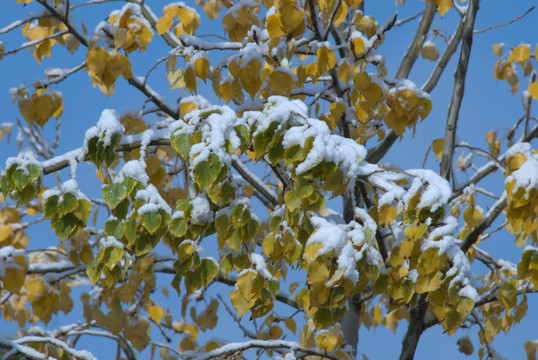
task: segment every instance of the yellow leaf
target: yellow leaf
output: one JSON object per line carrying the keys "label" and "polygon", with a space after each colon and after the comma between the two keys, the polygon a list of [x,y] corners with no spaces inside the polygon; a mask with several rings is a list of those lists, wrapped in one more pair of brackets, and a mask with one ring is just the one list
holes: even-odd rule
{"label": "yellow leaf", "polygon": [[432,62],[438,59],[439,55],[439,53],[435,44],[434,42],[429,41],[424,44],[424,45],[422,49],[422,57]]}
{"label": "yellow leaf", "polygon": [[474,207],[469,207],[464,210],[464,211],[463,215],[466,226],[470,229],[474,228],[481,222],[483,215],[481,211]]}
{"label": "yellow leaf", "polygon": [[274,325],[270,327],[269,332],[271,339],[275,340],[281,337],[283,333],[283,330],[278,326]]}
{"label": "yellow leaf", "polygon": [[440,138],[433,141],[432,142],[432,148],[437,160],[439,160],[443,152],[444,143],[444,139],[442,138]]}
{"label": "yellow leaf", "polygon": [[518,47],[514,49],[508,58],[509,63],[510,62],[514,61],[519,63],[520,65],[524,65],[522,64],[529,59],[530,55],[530,46],[525,44],[523,44],[518,46]]}
{"label": "yellow leaf", "polygon": [[269,84],[272,90],[275,95],[279,95],[290,94],[291,90],[292,79],[290,74],[281,70],[277,69],[269,74]]}
{"label": "yellow leaf", "polygon": [[94,73],[97,76],[102,76],[103,73],[108,60],[108,54],[106,50],[102,48],[93,48],[88,51],[86,57],[86,63],[90,71]]}
{"label": "yellow leaf", "polygon": [[32,303],[33,303],[45,296],[47,292],[47,287],[43,280],[37,279],[33,279],[28,281],[27,281],[24,286],[28,300]]}
{"label": "yellow leaf", "polygon": [[210,66],[209,62],[206,58],[200,57],[198,57],[194,62],[194,68],[197,76],[203,80],[205,81],[207,78],[209,71],[209,66]]}
{"label": "yellow leaf", "polygon": [[316,337],[316,342],[320,349],[324,350],[325,351],[330,352],[334,349],[336,345],[338,340],[336,336],[327,332],[324,332]]}
{"label": "yellow leaf", "polygon": [[316,54],[322,72],[332,69],[335,66],[336,62],[336,57],[333,51],[328,48],[324,46],[323,46],[318,49],[318,50]]}
{"label": "yellow leaf", "polygon": [[257,275],[254,271],[248,271],[238,276],[236,284],[240,292],[245,299],[249,300],[256,296],[254,289],[254,280]]}
{"label": "yellow leaf", "polygon": [[316,242],[307,246],[304,252],[304,258],[309,262],[313,260],[317,257],[317,253],[323,248],[323,244],[319,243]]}
{"label": "yellow leaf", "polygon": [[185,324],[183,327],[183,333],[190,337],[191,341],[195,341],[197,337],[199,332],[197,327],[195,325],[191,324]]}
{"label": "yellow leaf", "polygon": [[231,301],[239,316],[241,317],[254,305],[255,301],[255,299],[250,300],[252,301],[247,301],[241,293],[240,291],[236,290],[232,290],[229,296]]}
{"label": "yellow leaf", "polygon": [[386,226],[392,222],[396,217],[397,213],[396,209],[389,204],[383,204],[379,210],[379,222],[381,226]]}
{"label": "yellow leaf", "polygon": [[524,162],[526,162],[527,158],[522,154],[518,152],[512,156],[507,159],[507,164],[508,168],[512,171],[515,171],[519,169]]}
{"label": "yellow leaf", "polygon": [[538,342],[536,341],[527,341],[524,346],[527,357],[528,360],[535,360],[538,348]]}
{"label": "yellow leaf", "polygon": [[185,83],[183,74],[183,70],[179,69],[175,69],[168,72],[167,77],[168,80],[170,84],[170,90],[178,89],[181,88],[185,87]]}
{"label": "yellow leaf", "polygon": [[196,76],[195,71],[192,66],[187,66],[187,67],[183,75],[184,77],[185,84],[187,88],[191,93],[195,93],[196,92],[197,84],[197,80]]}
{"label": "yellow leaf", "polygon": [[493,44],[492,47],[494,56],[496,57],[500,57],[502,54],[503,44]]}
{"label": "yellow leaf", "polygon": [[441,17],[453,7],[453,0],[436,0],[434,1],[437,7],[437,9]]}
{"label": "yellow leaf", "polygon": [[295,320],[292,319],[294,318],[287,318],[284,320],[286,328],[293,332],[295,335],[296,329],[296,324]]}
{"label": "yellow leaf", "polygon": [[18,256],[14,256],[12,260],[14,264],[8,264],[4,270],[3,287],[8,291],[18,294],[25,281],[27,269],[27,265],[25,257],[21,255],[16,255]]}
{"label": "yellow leaf", "polygon": [[356,55],[358,55],[362,54],[365,50],[365,45],[364,40],[360,37],[356,37],[352,39],[351,47],[353,51]]}
{"label": "yellow leaf", "polygon": [[0,242],[1,242],[5,240],[10,236],[12,228],[10,225],[0,225]]}
{"label": "yellow leaf", "polygon": [[158,324],[160,323],[165,314],[165,312],[161,307],[156,305],[152,305],[149,309],[148,313],[149,313],[150,318]]}
{"label": "yellow leaf", "polygon": [[530,83],[527,90],[535,100],[538,100],[538,81],[537,81]]}

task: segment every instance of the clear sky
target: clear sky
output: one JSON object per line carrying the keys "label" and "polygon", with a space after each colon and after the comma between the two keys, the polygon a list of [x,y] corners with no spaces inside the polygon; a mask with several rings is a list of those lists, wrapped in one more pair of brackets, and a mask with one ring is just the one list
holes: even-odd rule
{"label": "clear sky", "polygon": [[[534,10],[525,18],[513,24],[477,35],[474,39],[465,92],[458,128],[458,137],[474,146],[486,148],[485,134],[488,130],[508,128],[522,115],[521,94],[528,84],[527,79],[522,80],[519,91],[513,96],[506,82],[497,82],[493,77],[494,58],[491,47],[493,43],[504,43],[509,46],[516,46],[521,43],[530,43],[532,50],[538,41],[538,10]],[[106,108],[113,108],[120,112],[141,108],[144,98],[121,78],[116,82],[116,93],[107,99],[97,88],[92,88],[90,79],[85,71],[80,71],[58,86],[64,97],[65,111],[61,118],[63,135],[58,150],[58,155],[82,145],[85,130],[96,123],[102,110]],[[402,142],[395,145],[383,161],[396,164],[403,168],[421,168],[426,151],[432,140],[443,136],[448,106],[452,92],[456,53],[438,85],[432,93],[433,109],[428,118],[418,126],[414,139],[408,133]],[[2,112],[0,123],[10,123],[21,117],[16,106],[12,102],[9,89],[45,77],[44,69],[48,67],[72,67],[84,61],[85,51],[79,51],[73,56],[57,45],[52,51],[52,59],[45,58],[40,67],[27,49],[14,56],[9,56],[0,60],[0,108]],[[443,333],[439,326],[426,331],[419,344],[416,359],[461,359],[466,357],[457,351],[456,341],[459,337],[469,334],[475,345],[474,359],[478,347],[477,328],[459,330],[452,338]],[[536,323],[538,316],[538,296],[532,294],[529,298],[529,311],[527,317],[506,336],[499,334],[492,344],[502,355],[510,359],[525,359],[523,347],[525,341],[538,338]],[[395,336],[383,328],[368,332],[361,328],[359,350],[372,359],[392,359],[398,356],[406,323],[402,323]],[[482,1],[475,28],[480,29],[511,20],[536,4],[535,0],[502,1],[498,0]],[[385,56],[389,74],[395,74],[403,55],[415,32],[418,22],[416,20],[389,32],[379,52]],[[423,1],[407,0],[405,6],[399,4],[396,8],[393,0],[366,0],[365,11],[381,23],[397,9],[400,20],[416,13],[424,7]],[[522,250],[511,246],[513,238],[505,232],[489,239],[484,248],[495,255],[517,262],[520,258]],[[155,38],[145,55],[132,54],[133,73],[143,76],[158,58],[165,55],[168,48]],[[84,19],[89,32],[113,10],[121,6],[120,1],[82,8],[75,11],[75,18]],[[0,14],[0,28],[41,9],[35,3],[24,7],[13,0],[4,0]],[[162,64],[149,78],[148,83],[163,94],[170,103],[176,103],[179,91],[169,91]],[[37,226],[32,232],[33,241],[39,240],[37,247],[55,246],[58,240],[49,232],[49,222]],[[442,20],[437,14],[433,27],[443,34],[452,34],[459,16],[453,8]],[[429,75],[435,64],[420,59],[409,77],[420,87]],[[0,168],[4,165],[6,157],[16,155],[16,132],[11,134],[11,143],[5,138],[0,141]],[[79,183],[84,190],[97,196],[101,193],[100,185],[93,180],[93,170],[88,177],[79,176]],[[15,48],[26,39],[16,30],[8,35],[0,35],[6,50]],[[222,33],[217,19],[209,24],[201,9],[202,25],[197,34]],[[504,178],[498,175],[483,184],[487,189],[500,193]],[[160,8],[166,1],[148,1],[156,14],[161,15]],[[439,166],[431,153],[425,166],[437,171]],[[48,139],[53,138],[54,122],[50,121],[45,128]],[[430,37],[442,52],[445,48],[444,39]],[[201,94],[213,102],[218,102],[208,91]],[[94,351],[99,358],[107,358],[107,352]],[[465,180],[468,174],[458,173],[458,179]],[[61,325],[63,320],[53,320],[53,326]],[[67,173],[62,172],[63,180],[67,179]],[[192,0],[184,2],[194,7]],[[486,201],[482,207],[486,208],[490,204]]]}

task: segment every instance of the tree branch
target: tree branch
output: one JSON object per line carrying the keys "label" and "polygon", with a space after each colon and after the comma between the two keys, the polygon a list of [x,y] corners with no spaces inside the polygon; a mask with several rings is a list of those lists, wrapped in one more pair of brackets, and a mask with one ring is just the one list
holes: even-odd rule
{"label": "tree branch", "polygon": [[493,206],[482,220],[468,235],[460,246],[463,252],[466,253],[471,246],[475,244],[479,237],[494,221],[506,206],[507,204],[507,195],[505,191],[502,196],[497,200]]}
{"label": "tree branch", "polygon": [[191,360],[208,360],[213,359],[243,351],[256,348],[265,349],[289,349],[295,352],[300,352],[306,355],[314,355],[325,359],[340,360],[337,356],[328,354],[328,353],[313,349],[309,349],[302,346],[298,343],[284,340],[252,340],[240,343],[230,343],[208,352],[200,355],[183,354],[181,358]]}
{"label": "tree branch", "polygon": [[454,150],[454,146],[460,107],[463,99],[467,70],[472,46],[474,25],[479,5],[479,0],[470,0],[465,17],[463,28],[462,42],[459,61],[456,71],[452,98],[449,107],[444,139],[443,153],[441,159],[440,172],[440,176],[450,181],[452,166],[452,161]]}

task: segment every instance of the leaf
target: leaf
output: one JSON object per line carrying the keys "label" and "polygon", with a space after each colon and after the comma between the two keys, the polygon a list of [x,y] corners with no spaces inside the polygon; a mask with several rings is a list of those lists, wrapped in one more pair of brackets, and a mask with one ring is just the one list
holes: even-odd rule
{"label": "leaf", "polygon": [[149,213],[144,213],[141,217],[141,225],[152,235],[160,228],[163,220],[161,215],[159,213],[155,212],[147,212]]}
{"label": "leaf", "polygon": [[316,342],[320,349],[329,352],[333,351],[337,344],[338,340],[336,336],[330,333],[326,332],[322,333],[316,337]]}
{"label": "leaf", "polygon": [[189,336],[192,341],[195,341],[198,336],[198,329],[195,325],[191,324],[184,324],[182,330],[185,335]]}
{"label": "leaf", "polygon": [[159,324],[163,318],[165,314],[165,312],[162,307],[156,305],[152,305],[149,309],[148,312],[150,317],[155,323]]}
{"label": "leaf", "polygon": [[215,260],[214,260],[210,258],[206,258],[201,260],[201,263],[199,269],[201,280],[205,287],[208,287],[209,283],[215,278],[218,272],[218,266]]}
{"label": "leaf", "polygon": [[12,262],[7,265],[4,269],[3,279],[2,280],[4,289],[8,291],[13,293],[18,294],[20,290],[24,283],[26,277],[27,267],[26,258],[21,255],[17,255],[12,258]]}
{"label": "leaf", "polygon": [[216,181],[220,172],[222,168],[222,164],[218,157],[215,153],[211,153],[206,161],[202,161],[197,164],[194,168],[193,172],[196,183],[200,186],[201,190],[205,190],[208,186]]}
{"label": "leaf", "polygon": [[86,273],[88,277],[92,283],[94,286],[99,279],[104,269],[104,263],[100,262],[98,263],[89,265],[86,269]]}
{"label": "leaf", "polygon": [[278,95],[283,95],[291,93],[291,88],[292,80],[291,75],[284,71],[277,69],[271,72],[268,77],[269,81],[270,88],[272,89],[273,94]]}
{"label": "leaf", "polygon": [[444,143],[444,138],[440,138],[432,141],[432,148],[437,160],[439,160],[443,153]]}
{"label": "leaf", "polygon": [[438,59],[439,55],[439,53],[435,44],[435,43],[429,41],[424,44],[424,45],[422,49],[422,54],[421,52],[422,57],[432,62]]}
{"label": "leaf", "polygon": [[191,135],[183,133],[180,134],[176,136],[172,136],[172,146],[177,153],[185,160],[188,160],[191,147],[193,143],[193,139]]}
{"label": "leaf", "polygon": [[44,281],[40,279],[32,279],[27,281],[24,285],[28,299],[31,303],[33,303],[42,298],[47,292],[47,287]]}
{"label": "leaf", "polygon": [[244,314],[254,305],[255,301],[255,299],[251,299],[250,301],[247,301],[240,291],[236,290],[232,290],[229,296],[231,301],[239,316],[239,317],[243,317]]}
{"label": "leaf", "polygon": [[4,224],[0,225],[0,242],[4,241],[5,240],[10,236],[12,229],[11,225],[2,225]]}
{"label": "leaf", "polygon": [[286,318],[284,321],[286,328],[290,330],[294,335],[297,329],[296,323],[294,319],[292,318]]}
{"label": "leaf", "polygon": [[443,17],[445,13],[449,11],[453,6],[453,0],[433,0],[437,7],[437,9],[442,18]]}
{"label": "leaf", "polygon": [[503,44],[493,44],[492,47],[494,56],[496,57],[500,57],[502,54]]}
{"label": "leaf", "polygon": [[167,78],[169,82],[170,86],[170,90],[172,90],[182,88],[186,86],[184,78],[184,74],[182,69],[173,69],[167,73]]}
{"label": "leaf", "polygon": [[111,209],[115,209],[118,204],[127,196],[127,190],[124,185],[119,183],[107,185],[103,187],[103,198],[109,207]]}
{"label": "leaf", "polygon": [[536,341],[527,341],[524,346],[524,347],[527,357],[528,360],[536,360],[537,351],[538,347],[538,342]]}
{"label": "leaf", "polygon": [[538,81],[537,81],[530,83],[527,90],[535,100],[538,100]]}
{"label": "leaf", "polygon": [[470,229],[474,229],[481,221],[483,216],[482,212],[478,209],[474,207],[469,207],[464,210],[464,211],[463,215],[466,226]]}
{"label": "leaf", "polygon": [[510,62],[514,61],[519,63],[519,64],[523,66],[523,63],[529,59],[530,55],[530,46],[525,44],[522,44],[515,48],[510,55],[507,60]]}
{"label": "leaf", "polygon": [[207,59],[202,57],[198,57],[194,62],[193,67],[194,65],[195,72],[198,77],[205,81],[207,79],[209,71],[210,64],[208,60]]}
{"label": "leaf", "polygon": [[383,204],[379,210],[379,224],[382,226],[386,226],[392,222],[396,217],[398,213],[397,212],[395,208],[388,204]]}
{"label": "leaf", "polygon": [[473,353],[474,349],[473,345],[469,337],[468,336],[464,336],[457,341],[458,349],[460,352],[466,355],[470,355]]}

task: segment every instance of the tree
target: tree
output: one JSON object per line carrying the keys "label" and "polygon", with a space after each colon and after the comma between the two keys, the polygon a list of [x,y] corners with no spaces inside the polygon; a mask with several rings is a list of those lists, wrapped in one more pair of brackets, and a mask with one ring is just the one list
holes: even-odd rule
{"label": "tree", "polygon": [[[0,137],[18,129],[16,145],[4,140],[2,154],[14,151],[2,171],[0,217],[0,306],[5,322],[17,323],[17,337],[0,334],[0,348],[4,358],[92,359],[95,346],[76,351],[78,341],[87,337],[113,339],[118,358],[137,359],[144,348],[164,358],[201,359],[255,357],[350,359],[361,353],[358,330],[383,325],[392,330],[404,319],[408,322],[399,359],[413,359],[422,332],[438,326],[449,334],[469,325],[479,329],[479,358],[500,358],[490,342],[499,331],[507,332],[527,314],[527,295],[536,292],[538,281],[538,153],[531,143],[538,133],[530,104],[538,98],[536,75],[538,48],[493,44],[495,79],[506,80],[517,94],[520,79],[531,79],[523,95],[522,116],[505,131],[492,130],[486,133],[486,150],[456,138],[474,36],[506,24],[475,30],[479,1],[456,2],[441,0],[424,2],[422,12],[403,20],[392,15],[381,25],[366,13],[362,0],[198,1],[194,4],[174,3],[152,10],[148,2],[133,0],[121,5],[114,1],[16,0],[20,7],[28,5],[29,15],[0,30],[2,36],[21,30],[27,42],[9,48],[0,42],[4,62],[28,48],[36,61],[59,64],[45,70],[46,77],[11,90],[23,120],[2,124]],[[81,74],[110,98],[132,86],[144,99],[130,102],[127,113],[105,108],[85,134],[83,142],[61,153],[65,137],[60,119],[64,110],[62,86]],[[435,104],[430,96],[447,68],[455,72],[443,137],[429,140],[440,170],[406,169],[380,162],[400,138],[410,139]],[[419,25],[397,71],[386,66],[382,43],[411,29],[415,20]],[[494,237],[511,237],[502,247],[523,247],[517,264],[485,250],[483,243]],[[228,343],[208,336],[225,325],[227,315],[241,331],[245,341]],[[420,55],[434,65],[419,88],[409,76]],[[92,30],[87,20],[93,9],[111,5],[116,8]],[[45,222],[58,240],[46,247],[31,229]],[[202,22],[221,17],[223,35],[203,37]],[[448,13],[458,17],[452,35],[431,25]],[[469,337],[458,339],[459,350],[468,355],[474,350]],[[537,340],[532,338],[524,345],[529,359],[535,359]],[[159,73],[167,78],[169,86],[150,87]],[[77,80],[80,88],[73,96],[84,97],[87,80]],[[62,311],[69,322],[51,327]],[[454,160],[455,150],[464,149],[466,155]],[[521,20],[531,9],[509,23]]]}

